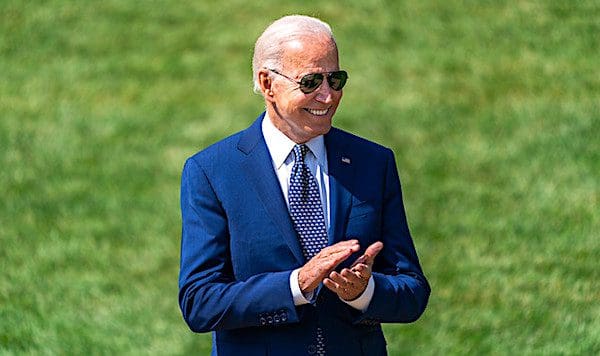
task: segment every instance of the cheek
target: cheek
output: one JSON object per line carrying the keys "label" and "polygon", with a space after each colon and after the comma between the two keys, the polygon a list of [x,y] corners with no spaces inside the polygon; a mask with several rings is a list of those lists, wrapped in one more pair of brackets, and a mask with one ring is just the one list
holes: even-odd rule
{"label": "cheek", "polygon": [[307,107],[310,102],[310,100],[304,97],[304,96],[302,97],[296,97],[291,100],[290,101],[290,109],[294,111],[300,111]]}
{"label": "cheek", "polygon": [[335,93],[336,96],[334,96],[334,101],[335,99],[336,103],[339,103],[341,100],[343,95],[343,91],[340,91]]}
{"label": "cheek", "polygon": [[281,98],[277,101],[277,105],[279,109],[283,112],[290,113],[294,111],[296,105],[294,101],[289,98],[285,97],[287,98]]}

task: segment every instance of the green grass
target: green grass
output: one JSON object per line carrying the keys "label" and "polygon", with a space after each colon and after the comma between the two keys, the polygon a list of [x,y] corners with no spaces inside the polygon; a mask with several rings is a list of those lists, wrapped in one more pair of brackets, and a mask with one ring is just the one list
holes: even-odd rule
{"label": "green grass", "polygon": [[208,354],[211,336],[188,332],[177,308],[177,286],[180,222],[178,202],[180,170],[186,157],[222,137],[246,127],[262,109],[261,98],[252,94],[250,65],[253,41],[270,21],[288,12],[316,15],[332,24],[340,47],[341,64],[351,75],[335,124],[395,149],[409,220],[423,267],[434,289],[426,315],[412,325],[385,325],[390,354],[598,354],[600,350],[600,139],[600,3],[596,1],[350,1],[322,3],[267,1],[34,1],[0,0],[0,285],[0,354]]}

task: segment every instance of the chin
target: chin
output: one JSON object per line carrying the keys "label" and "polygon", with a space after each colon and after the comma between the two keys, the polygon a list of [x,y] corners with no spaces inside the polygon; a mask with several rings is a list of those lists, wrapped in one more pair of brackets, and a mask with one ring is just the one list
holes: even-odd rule
{"label": "chin", "polygon": [[310,131],[310,132],[312,135],[312,137],[317,137],[315,136],[323,135],[329,132],[332,126],[330,120],[329,125],[322,125],[318,127],[313,127]]}

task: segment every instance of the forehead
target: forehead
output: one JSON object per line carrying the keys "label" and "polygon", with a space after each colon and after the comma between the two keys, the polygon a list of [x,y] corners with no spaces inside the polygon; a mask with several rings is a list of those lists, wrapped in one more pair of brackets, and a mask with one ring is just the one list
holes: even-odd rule
{"label": "forehead", "polygon": [[283,48],[282,63],[285,70],[292,71],[300,71],[313,69],[325,71],[330,71],[339,69],[338,64],[338,53],[336,45],[329,37],[324,35],[318,36],[313,35],[300,37],[284,43]]}

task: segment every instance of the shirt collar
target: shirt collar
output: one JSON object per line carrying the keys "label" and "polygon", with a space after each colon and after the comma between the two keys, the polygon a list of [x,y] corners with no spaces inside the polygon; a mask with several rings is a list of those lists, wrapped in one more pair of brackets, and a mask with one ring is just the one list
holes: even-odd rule
{"label": "shirt collar", "polygon": [[[266,112],[262,124],[262,132],[269,151],[274,162],[276,169],[279,169],[285,162],[296,143],[289,138],[275,127],[272,122],[267,113]],[[323,135],[319,135],[305,143],[316,158],[317,164],[327,171],[326,158],[326,153]]]}

